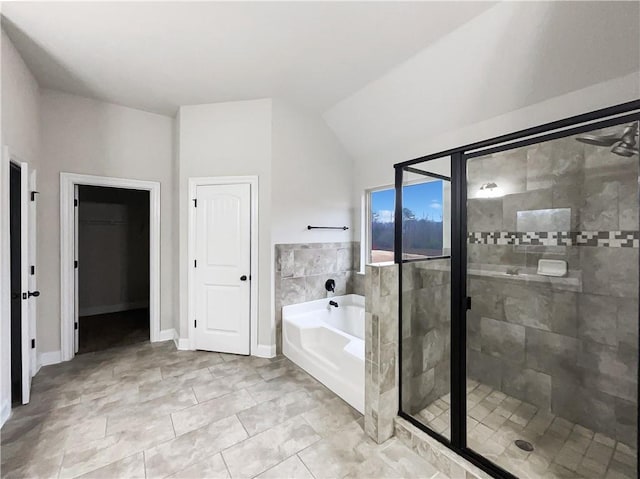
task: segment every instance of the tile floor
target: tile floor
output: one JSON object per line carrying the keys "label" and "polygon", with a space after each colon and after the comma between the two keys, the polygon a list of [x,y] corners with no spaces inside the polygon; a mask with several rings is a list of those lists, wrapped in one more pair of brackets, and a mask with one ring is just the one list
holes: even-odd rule
{"label": "tile floor", "polygon": [[33,380],[32,403],[16,409],[1,431],[1,477],[48,478],[223,478],[227,477],[294,478],[446,478],[427,462],[394,438],[378,446],[363,433],[361,415],[286,358],[264,359],[203,352],[177,351],[172,342],[132,345],[79,356],[70,362],[43,368]]}
{"label": "tile floor", "polygon": [[[521,478],[540,479],[570,478],[605,479],[634,479],[638,477],[636,473],[636,449],[559,417],[547,411],[543,411],[532,405],[509,396],[486,385],[471,380],[467,382],[468,419],[468,443],[471,448]],[[435,401],[415,416],[436,431],[449,437],[449,395]],[[527,440],[535,447],[531,454],[520,449],[513,443],[517,439]]]}

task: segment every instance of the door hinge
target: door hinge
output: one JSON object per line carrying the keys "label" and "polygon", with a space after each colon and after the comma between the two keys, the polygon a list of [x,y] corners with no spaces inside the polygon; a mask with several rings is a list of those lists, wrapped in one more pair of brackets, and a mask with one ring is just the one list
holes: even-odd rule
{"label": "door hinge", "polygon": [[31,265],[33,266],[30,266],[30,273],[31,275],[35,275],[35,266]]}
{"label": "door hinge", "polygon": [[74,207],[78,207],[78,200],[76,199],[74,199]]}
{"label": "door hinge", "polygon": [[197,326],[197,320],[194,320],[194,328],[198,327]]}
{"label": "door hinge", "polygon": [[35,200],[35,195],[40,193],[37,191],[31,191],[31,201],[34,202]]}
{"label": "door hinge", "polygon": [[78,260],[74,260],[74,269],[77,269],[78,267]]}
{"label": "door hinge", "polygon": [[192,200],[194,204],[194,207],[197,207],[197,198],[196,198]]}
{"label": "door hinge", "polygon": [[35,339],[32,339],[31,342],[31,348],[34,349],[35,349],[35,343],[36,345]]}
{"label": "door hinge", "polygon": [[74,330],[78,330],[78,322],[75,322],[74,325]]}
{"label": "door hinge", "polygon": [[198,267],[197,266],[197,260],[194,260],[194,268]]}
{"label": "door hinge", "polygon": [[471,297],[467,297],[466,300],[466,310],[471,310],[471,303],[472,305]]}

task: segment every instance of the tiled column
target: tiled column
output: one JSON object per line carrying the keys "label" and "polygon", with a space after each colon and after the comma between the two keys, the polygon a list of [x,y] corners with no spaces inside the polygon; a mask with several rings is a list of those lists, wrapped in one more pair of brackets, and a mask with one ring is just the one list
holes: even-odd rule
{"label": "tiled column", "polygon": [[365,390],[365,432],[378,443],[382,443],[394,435],[394,421],[398,411],[397,361],[398,345],[398,267],[394,264],[380,266],[367,265],[365,283],[365,353],[366,367]]}

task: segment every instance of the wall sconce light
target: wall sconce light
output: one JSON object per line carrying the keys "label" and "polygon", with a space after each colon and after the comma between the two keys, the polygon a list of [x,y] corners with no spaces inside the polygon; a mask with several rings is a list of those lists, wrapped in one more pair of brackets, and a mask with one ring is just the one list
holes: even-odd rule
{"label": "wall sconce light", "polygon": [[489,182],[483,184],[480,188],[479,192],[478,197],[483,198],[492,198],[504,196],[502,190],[495,182]]}

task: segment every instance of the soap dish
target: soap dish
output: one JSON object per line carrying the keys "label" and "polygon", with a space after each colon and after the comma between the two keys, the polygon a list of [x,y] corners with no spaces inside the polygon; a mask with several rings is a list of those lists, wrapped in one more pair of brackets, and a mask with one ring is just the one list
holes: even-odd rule
{"label": "soap dish", "polygon": [[563,260],[539,259],[538,264],[537,275],[560,277],[567,275],[567,262]]}

